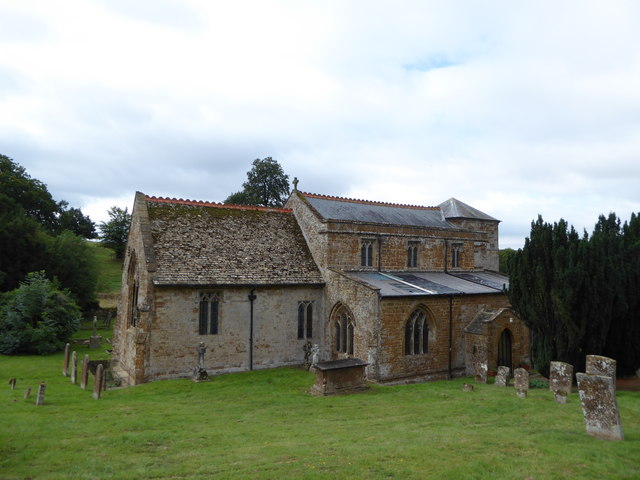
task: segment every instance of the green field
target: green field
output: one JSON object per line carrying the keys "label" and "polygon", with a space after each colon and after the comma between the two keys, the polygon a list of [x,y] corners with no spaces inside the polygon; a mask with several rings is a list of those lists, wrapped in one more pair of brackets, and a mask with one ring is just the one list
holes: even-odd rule
{"label": "green field", "polygon": [[[619,392],[618,397],[626,439],[622,442],[608,442],[586,436],[577,393],[570,396],[568,405],[557,405],[547,389],[531,389],[528,399],[518,399],[513,389],[477,384],[474,392],[462,392],[463,379],[393,387],[373,386],[368,393],[319,399],[306,394],[315,377],[299,369],[275,369],[219,376],[204,384],[186,380],[161,381],[124,389],[108,390],[100,400],[92,400],[90,387],[85,392],[62,376],[62,353],[49,356],[0,357],[0,406],[0,479],[204,479],[215,478],[302,479],[306,478],[401,479],[640,479],[640,393]],[[35,388],[41,380],[47,381],[46,404],[36,408],[34,394],[26,401],[22,395],[28,386]],[[6,384],[11,376],[18,378],[15,391]],[[87,347],[77,347],[80,359]]]}

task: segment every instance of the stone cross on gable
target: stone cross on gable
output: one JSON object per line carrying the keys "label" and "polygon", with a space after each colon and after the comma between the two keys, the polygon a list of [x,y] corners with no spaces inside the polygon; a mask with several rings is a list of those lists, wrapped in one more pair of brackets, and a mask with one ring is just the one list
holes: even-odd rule
{"label": "stone cross on gable", "polygon": [[294,186],[294,190],[297,190],[297,188],[299,181],[297,178],[298,177],[294,177],[293,181],[292,182]]}

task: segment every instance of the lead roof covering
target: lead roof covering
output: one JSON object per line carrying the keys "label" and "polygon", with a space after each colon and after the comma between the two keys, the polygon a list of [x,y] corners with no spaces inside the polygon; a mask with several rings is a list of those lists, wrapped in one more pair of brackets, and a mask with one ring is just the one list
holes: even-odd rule
{"label": "lead roof covering", "polygon": [[453,272],[449,273],[443,272],[376,272],[348,272],[346,275],[379,291],[381,297],[396,297],[438,295],[493,294],[502,293],[509,283],[507,276],[494,272]]}

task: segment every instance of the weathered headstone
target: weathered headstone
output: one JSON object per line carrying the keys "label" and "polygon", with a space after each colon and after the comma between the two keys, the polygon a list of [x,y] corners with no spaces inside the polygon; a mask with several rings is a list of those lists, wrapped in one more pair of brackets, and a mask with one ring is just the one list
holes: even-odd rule
{"label": "weathered headstone", "polygon": [[310,361],[311,355],[312,344],[309,340],[304,344],[303,349],[304,355],[303,368],[307,370],[310,368],[311,364],[311,359]]}
{"label": "weathered headstone", "polygon": [[195,368],[194,373],[193,381],[197,382],[201,382],[208,381],[209,377],[205,367],[204,359],[204,355],[206,351],[206,347],[204,342],[200,342],[199,346],[197,347],[198,357],[198,366]]}
{"label": "weathered headstone", "polygon": [[91,349],[95,349],[100,348],[102,341],[102,336],[98,335],[97,332],[97,318],[98,317],[94,316],[93,323],[93,328],[92,335],[89,340],[89,348]]}
{"label": "weathered headstone", "polygon": [[46,384],[43,380],[39,385],[38,388],[38,392],[35,405],[40,406],[44,404],[45,396]]}
{"label": "weathered headstone", "polygon": [[24,399],[28,399],[30,397],[31,393],[31,387],[28,387],[25,391],[24,395],[23,396]]}
{"label": "weathered headstone", "polygon": [[609,440],[624,440],[617,403],[614,384],[615,378],[610,376],[596,375],[588,375],[581,372],[576,375],[582,408],[587,434],[594,437]]}
{"label": "weathered headstone", "polygon": [[514,386],[516,390],[517,396],[520,398],[526,398],[528,394],[529,386],[529,373],[526,369],[522,368],[517,368],[514,372]]}
{"label": "weathered headstone", "polygon": [[614,388],[615,384],[617,364],[616,360],[606,357],[598,355],[586,355],[586,361],[585,374],[590,375],[595,375],[608,376],[614,378]]}
{"label": "weathered headstone", "polygon": [[17,378],[13,377],[9,379],[9,383],[11,390],[14,390],[15,388],[16,383],[16,379]]}
{"label": "weathered headstone", "polygon": [[466,383],[464,383],[463,386],[463,391],[466,392],[470,392],[474,391],[474,386],[470,384]]}
{"label": "weathered headstone", "polygon": [[100,398],[103,386],[104,376],[103,364],[97,364],[96,371],[94,380],[92,396],[96,400]]}
{"label": "weathered headstone", "polygon": [[85,390],[88,382],[89,367],[89,356],[85,354],[83,358],[82,365],[81,375],[80,386],[81,389]]}
{"label": "weathered headstone", "polygon": [[499,366],[497,369],[497,374],[495,378],[495,385],[498,386],[504,387],[508,386],[509,375],[510,373],[510,368],[505,366]]}
{"label": "weathered headstone", "polygon": [[71,368],[70,381],[73,385],[77,383],[77,354],[75,350],[72,352],[71,359]]}
{"label": "weathered headstone", "polygon": [[64,350],[63,369],[62,374],[63,372],[63,376],[68,376],[69,359],[70,353],[69,351],[70,345],[69,343],[66,343]]}
{"label": "weathered headstone", "polygon": [[573,381],[573,365],[564,362],[552,361],[550,365],[549,387],[550,391],[554,393],[555,401],[561,404],[566,404],[568,395],[571,393]]}
{"label": "weathered headstone", "polygon": [[480,383],[487,384],[488,368],[487,363],[481,362],[477,362],[474,364],[475,372],[475,382]]}

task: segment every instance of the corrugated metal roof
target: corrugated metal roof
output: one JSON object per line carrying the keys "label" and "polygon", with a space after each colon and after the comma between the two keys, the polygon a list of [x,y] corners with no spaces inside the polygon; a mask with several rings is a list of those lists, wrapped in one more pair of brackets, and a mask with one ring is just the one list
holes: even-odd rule
{"label": "corrugated metal roof", "polygon": [[500,221],[489,215],[454,198],[450,198],[439,205],[445,218],[454,218],[477,219],[483,220]]}
{"label": "corrugated metal roof", "polygon": [[456,228],[444,219],[439,207],[425,207],[385,204],[381,203],[303,194],[309,203],[323,218],[328,220],[351,221],[370,223],[432,227],[448,229]]}
{"label": "corrugated metal roof", "polygon": [[394,297],[436,295],[494,294],[503,292],[503,285],[508,285],[508,277],[492,272],[475,272],[471,275],[451,274],[443,272],[347,272],[346,275],[379,291],[381,297]]}

